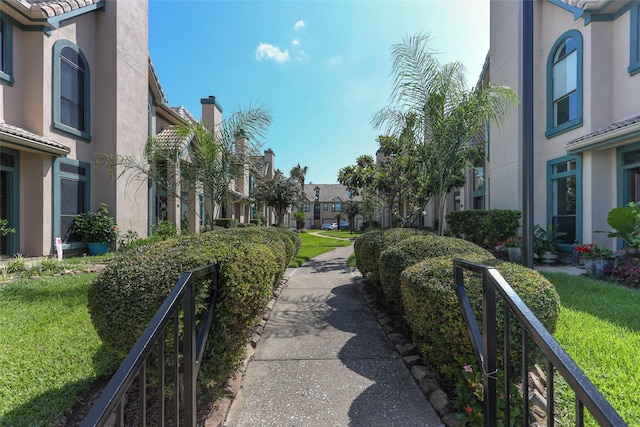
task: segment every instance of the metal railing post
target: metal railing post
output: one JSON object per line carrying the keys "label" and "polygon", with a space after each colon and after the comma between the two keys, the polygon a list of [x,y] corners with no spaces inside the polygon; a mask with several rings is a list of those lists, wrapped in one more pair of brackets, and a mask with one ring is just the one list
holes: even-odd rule
{"label": "metal railing post", "polygon": [[486,271],[482,273],[483,291],[483,341],[485,364],[487,365],[482,367],[484,378],[484,385],[486,391],[484,395],[485,411],[484,418],[485,426],[489,427],[497,425],[497,388],[496,390],[497,376],[496,357],[497,345],[496,298],[494,286],[489,280]]}

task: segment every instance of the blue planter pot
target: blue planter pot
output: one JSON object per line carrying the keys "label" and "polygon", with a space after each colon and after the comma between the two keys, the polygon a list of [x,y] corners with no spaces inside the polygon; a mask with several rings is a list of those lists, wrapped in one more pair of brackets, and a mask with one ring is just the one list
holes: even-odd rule
{"label": "blue planter pot", "polygon": [[87,245],[88,251],[90,255],[101,255],[106,253],[109,249],[109,244],[107,243],[87,243]]}

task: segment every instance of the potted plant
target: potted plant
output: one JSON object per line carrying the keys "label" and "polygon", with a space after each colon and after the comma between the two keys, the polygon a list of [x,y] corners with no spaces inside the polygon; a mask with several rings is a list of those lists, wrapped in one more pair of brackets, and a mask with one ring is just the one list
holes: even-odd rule
{"label": "potted plant", "polygon": [[593,243],[577,245],[575,251],[584,258],[584,265],[587,276],[597,279],[601,279],[604,277],[608,270],[614,267],[614,259],[612,250],[606,247]]}
{"label": "potted plant", "polygon": [[505,247],[507,250],[510,262],[517,263],[522,263],[522,237],[508,237],[505,241],[501,243],[501,246]]}
{"label": "potted plant", "polygon": [[81,213],[75,216],[73,222],[73,229],[77,234],[81,236],[82,241],[86,243],[90,255],[99,255],[107,252],[111,244],[116,240],[118,232],[116,223],[113,217],[109,216],[107,204],[102,203],[97,211]]}
{"label": "potted plant", "polygon": [[541,227],[540,225],[535,225],[533,234],[534,238],[534,256],[542,262],[548,264],[554,264],[558,257],[557,250],[557,239],[567,234],[564,232],[558,231],[558,224],[552,225],[554,224],[549,223],[546,229]]}

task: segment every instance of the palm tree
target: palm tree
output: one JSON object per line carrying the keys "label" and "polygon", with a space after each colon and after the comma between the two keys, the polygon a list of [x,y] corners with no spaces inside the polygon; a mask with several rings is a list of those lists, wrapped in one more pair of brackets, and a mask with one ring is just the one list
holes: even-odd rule
{"label": "palm tree", "polygon": [[290,177],[296,179],[300,182],[301,188],[304,192],[304,186],[306,175],[308,171],[308,167],[306,166],[302,167],[299,162],[298,164],[291,169],[290,173]]}
{"label": "palm tree", "polygon": [[511,108],[519,102],[511,88],[490,85],[479,85],[470,91],[466,86],[464,66],[458,62],[442,65],[437,60],[434,53],[428,46],[429,37],[423,34],[404,37],[401,43],[394,45],[392,51],[393,63],[392,67],[393,83],[389,106],[376,114],[371,121],[375,127],[384,127],[388,134],[406,137],[410,122],[411,138],[416,150],[411,150],[415,165],[427,173],[425,181],[429,193],[438,207],[438,233],[443,234],[446,195],[453,189],[465,184],[464,170],[472,167],[471,160],[478,155],[477,137],[485,132],[486,124],[490,122],[499,125],[504,122]]}

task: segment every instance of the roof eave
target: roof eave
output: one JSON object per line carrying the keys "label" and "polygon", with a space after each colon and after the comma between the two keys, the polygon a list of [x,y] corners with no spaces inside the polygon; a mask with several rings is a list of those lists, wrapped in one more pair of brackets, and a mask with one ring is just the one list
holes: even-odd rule
{"label": "roof eave", "polygon": [[638,136],[640,136],[640,122],[631,125],[587,138],[578,142],[565,144],[564,149],[570,154],[576,154],[591,150],[600,150],[614,147],[626,144],[632,140],[637,140]]}

